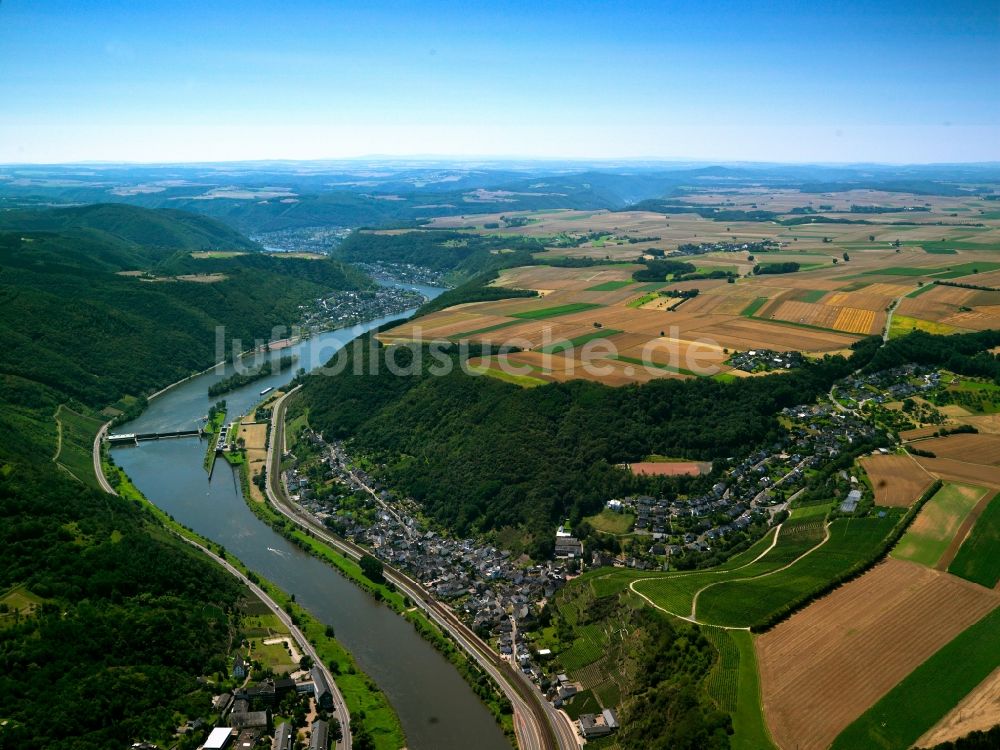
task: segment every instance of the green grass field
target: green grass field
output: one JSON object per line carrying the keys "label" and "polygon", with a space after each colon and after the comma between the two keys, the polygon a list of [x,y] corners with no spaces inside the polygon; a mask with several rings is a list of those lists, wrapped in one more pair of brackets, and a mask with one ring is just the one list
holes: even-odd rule
{"label": "green grass field", "polygon": [[685,616],[690,614],[695,596],[700,591],[705,590],[699,597],[699,620],[702,595],[725,582],[749,578],[772,572],[788,564],[821,541],[823,533],[821,520],[811,519],[801,522],[790,520],[783,525],[776,544],[763,558],[750,563],[770,545],[771,533],[765,537],[766,543],[759,542],[751,548],[756,554],[744,553],[730,560],[727,564],[711,570],[679,573],[642,580],[636,583],[635,590],[647,596],[657,605],[674,614]]}
{"label": "green grass field", "polygon": [[1000,263],[994,262],[970,262],[959,265],[952,266],[942,272],[933,274],[934,278],[941,279],[952,279],[970,275],[992,271],[1000,268]]}
{"label": "green grass field", "polygon": [[909,298],[914,298],[919,296],[934,288],[934,284],[925,284],[912,291],[905,296]]}
{"label": "green grass field", "polygon": [[741,311],[741,315],[747,317],[753,317],[767,302],[769,298],[763,297],[759,297],[754,300]]}
{"label": "green grass field", "polygon": [[55,415],[58,428],[59,440],[58,451],[54,460],[78,480],[92,488],[100,488],[93,466],[92,450],[94,438],[103,423],[98,419],[78,413],[61,404]]}
{"label": "green grass field", "polygon": [[932,568],[945,552],[962,522],[986,492],[985,488],[946,482],[922,508],[918,517],[922,519],[920,530],[910,529],[905,533],[891,553],[892,557],[909,560]]}
{"label": "green grass field", "polygon": [[948,569],[949,572],[989,588],[994,588],[1000,580],[1000,494],[996,494],[980,516]]}
{"label": "green grass field", "polygon": [[934,322],[917,318],[899,315],[894,315],[890,325],[889,338],[895,338],[905,336],[913,330],[921,330],[931,334],[944,335],[957,332],[962,329],[944,323]]}
{"label": "green grass field", "polygon": [[921,247],[926,253],[939,255],[950,254],[957,254],[957,250],[947,247],[925,245]]}
{"label": "green grass field", "polygon": [[515,325],[521,324],[520,320],[515,321],[509,321],[460,333],[454,334],[448,337],[449,339],[454,340],[461,339],[498,330]]}
{"label": "green grass field", "polygon": [[902,276],[910,276],[915,277],[932,275],[943,270],[939,268],[925,268],[898,266],[893,266],[885,268],[870,270],[858,275],[858,278],[866,276],[877,275]]}
{"label": "green grass field", "polygon": [[543,319],[576,313],[601,307],[601,305],[593,303],[571,303],[567,304],[510,314],[510,317],[533,320],[538,319]]}
{"label": "green grass field", "polygon": [[631,529],[635,516],[628,513],[621,513],[615,512],[609,509],[604,509],[598,514],[583,519],[587,522],[595,529],[602,532],[614,534],[625,534]]}
{"label": "green grass field", "polygon": [[547,384],[548,381],[529,375],[524,375],[513,373],[509,373],[492,368],[483,368],[476,371],[481,374],[492,378],[523,387],[535,387]]}
{"label": "green grass field", "polygon": [[614,291],[633,284],[634,282],[630,280],[625,280],[623,281],[608,281],[586,289],[585,291],[593,291],[597,292],[610,291]]}
{"label": "green grass field", "polygon": [[1000,607],[951,641],[916,669],[839,735],[832,745],[833,750],[859,750],[907,748],[936,723],[1000,664]]}
{"label": "green grass field", "polygon": [[719,707],[732,716],[734,733],[730,740],[733,750],[769,750],[775,747],[771,741],[762,712],[759,679],[752,635],[745,631],[729,631],[717,628],[704,628],[703,632],[719,652],[721,658],[706,681],[706,688]]}
{"label": "green grass field", "polygon": [[568,340],[560,341],[550,345],[543,347],[538,350],[544,353],[557,353],[562,352],[580,347],[591,341],[599,339],[606,338],[619,334],[622,331],[614,329],[599,329],[588,333]]}
{"label": "green grass field", "polygon": [[28,590],[26,586],[21,585],[15,587],[0,597],[0,603],[7,605],[8,611],[0,613],[0,628],[11,626],[21,619],[32,615],[35,609],[43,604],[45,600]]}
{"label": "green grass field", "polygon": [[751,626],[766,619],[775,613],[820,590],[830,582],[873,553],[892,530],[903,513],[898,509],[893,509],[882,518],[838,519],[830,524],[830,540],[782,571],[749,580],[731,580],[704,590],[699,596],[696,613],[699,620],[712,624],[742,627]]}
{"label": "green grass field", "polygon": [[257,660],[266,668],[270,668],[276,672],[283,671],[291,671],[297,666],[293,661],[286,648],[281,643],[273,644],[269,644],[257,643],[253,650],[251,658]]}
{"label": "green grass field", "polygon": [[658,293],[653,292],[649,293],[646,293],[627,302],[625,306],[632,308],[638,308],[647,303],[656,299],[660,296]]}
{"label": "green grass field", "polygon": [[829,292],[826,290],[806,290],[798,295],[799,299],[805,302],[812,303],[817,303]]}

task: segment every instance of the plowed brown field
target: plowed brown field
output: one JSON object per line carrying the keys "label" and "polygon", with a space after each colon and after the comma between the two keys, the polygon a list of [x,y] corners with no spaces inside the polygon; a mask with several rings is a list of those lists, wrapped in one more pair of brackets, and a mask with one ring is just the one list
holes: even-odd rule
{"label": "plowed brown field", "polygon": [[773,736],[779,747],[818,750],[828,747],[838,734],[850,723],[947,642],[1000,604],[999,593],[907,561],[889,559],[859,578],[814,603],[755,641],[760,666],[763,709]]}
{"label": "plowed brown field", "polygon": [[877,505],[898,507],[909,507],[934,482],[933,478],[917,464],[909,455],[894,455],[876,455],[863,458],[858,461],[868,474],[875,493],[875,501]]}
{"label": "plowed brown field", "polygon": [[917,462],[930,473],[943,479],[993,487],[1000,487],[1000,468],[993,466],[946,458],[932,458],[916,457]]}

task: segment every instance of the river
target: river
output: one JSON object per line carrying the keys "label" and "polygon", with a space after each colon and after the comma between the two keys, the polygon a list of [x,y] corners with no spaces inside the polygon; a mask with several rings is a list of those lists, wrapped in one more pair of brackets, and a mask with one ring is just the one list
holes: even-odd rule
{"label": "river", "polygon": [[[145,442],[113,449],[115,459],[149,500],[183,524],[224,547],[244,563],[296,597],[297,602],[334,629],[338,640],[351,652],[360,668],[381,688],[398,713],[410,750],[441,750],[447,748],[476,748],[480,750],[510,750],[510,746],[492,717],[450,663],[416,633],[410,624],[325,564],[301,551],[253,515],[244,501],[236,471],[220,459],[210,481],[202,465],[207,444],[202,440],[187,438]],[[151,432],[197,428],[214,400],[207,397],[207,386],[232,374],[234,367],[230,362],[222,373],[213,370],[174,387],[153,400],[143,414],[120,431]],[[225,394],[229,420],[249,411],[260,399],[260,390],[288,382],[299,367],[311,369],[326,362],[333,353],[366,330],[413,314],[413,310],[348,329],[324,333],[279,351],[300,357],[293,368]],[[433,298],[444,290],[416,285],[404,285]]]}

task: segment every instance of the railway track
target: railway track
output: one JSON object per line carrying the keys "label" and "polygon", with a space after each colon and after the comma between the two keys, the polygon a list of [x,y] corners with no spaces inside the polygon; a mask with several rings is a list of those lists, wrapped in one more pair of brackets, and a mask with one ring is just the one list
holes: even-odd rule
{"label": "railway track", "polygon": [[[481,666],[500,687],[514,708],[514,725],[520,750],[577,750],[580,745],[572,728],[547,703],[541,694],[516,671],[511,664],[490,648],[447,607],[438,601],[418,582],[392,566],[384,565],[384,576],[458,643],[461,648]],[[279,398],[272,410],[271,438],[268,445],[266,495],[277,511],[317,538],[355,560],[368,553],[366,549],[352,542],[337,537],[304,510],[290,501],[281,482],[280,462],[282,451],[276,451],[275,446],[284,446],[284,416],[288,397],[298,391],[298,386]],[[376,495],[372,489],[359,482],[370,494]]]}

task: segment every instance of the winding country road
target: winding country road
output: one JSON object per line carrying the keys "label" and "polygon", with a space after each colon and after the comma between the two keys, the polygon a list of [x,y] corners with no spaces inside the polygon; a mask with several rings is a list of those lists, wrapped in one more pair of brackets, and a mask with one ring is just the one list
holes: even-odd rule
{"label": "winding country road", "polygon": [[[390,581],[458,644],[500,687],[512,705],[515,732],[520,750],[578,750],[580,743],[570,722],[547,701],[523,675],[479,638],[447,607],[434,599],[421,584],[388,564],[384,564],[384,576]],[[267,454],[266,495],[276,510],[312,535],[356,561],[367,552],[364,548],[335,536],[307,512],[289,500],[281,479],[280,463],[285,443],[284,435],[286,399],[298,390],[298,386],[279,398],[273,406],[270,437]],[[359,481],[360,485],[379,500],[373,489]]]}
{"label": "winding country road", "polygon": [[[301,652],[307,654],[321,670],[330,686],[333,697],[334,713],[341,726],[342,737],[336,744],[337,750],[351,750],[352,744],[350,725],[350,714],[342,695],[333,678],[332,674],[304,633],[293,623],[290,617],[261,587],[254,583],[236,567],[198,542],[177,534],[180,539],[198,549],[239,580],[257,596],[272,612],[287,629]],[[110,494],[118,494],[108,481],[103,472],[101,464],[101,449],[104,436],[111,422],[103,424],[95,437],[92,450],[95,473],[102,489]]]}

